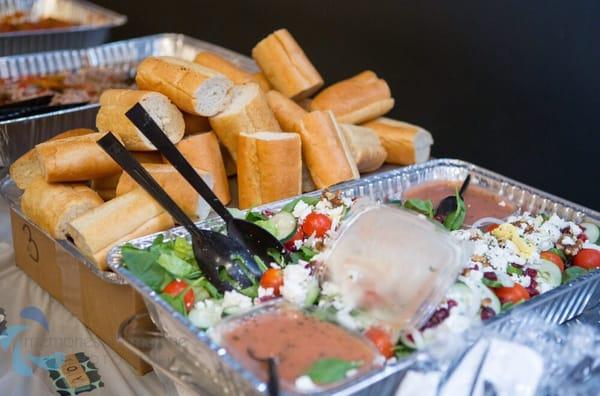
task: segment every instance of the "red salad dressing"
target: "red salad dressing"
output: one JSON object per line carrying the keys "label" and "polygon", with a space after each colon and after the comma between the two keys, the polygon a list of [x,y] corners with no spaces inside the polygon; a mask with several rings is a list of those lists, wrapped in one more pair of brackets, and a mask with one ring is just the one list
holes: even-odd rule
{"label": "red salad dressing", "polygon": [[[465,223],[470,225],[477,220],[484,217],[494,217],[502,219],[515,212],[515,207],[495,194],[483,188],[471,184],[463,195],[467,209]],[[448,181],[433,181],[416,186],[405,192],[404,197],[406,199],[413,198],[424,199],[431,199],[435,207],[444,197],[455,194],[456,190],[460,188],[460,182]]]}
{"label": "red salad dressing", "polygon": [[326,358],[333,358],[362,362],[358,372],[364,372],[373,367],[373,362],[376,355],[368,341],[362,339],[331,323],[325,322],[296,310],[292,309],[281,309],[281,310],[245,317],[237,323],[232,325],[232,329],[223,333],[223,344],[232,355],[246,367],[257,374],[263,380],[267,380],[267,369],[265,363],[258,362],[250,357],[247,351],[251,349],[257,357],[276,357],[278,361],[278,373],[284,387],[291,388],[297,378],[306,374],[309,369],[316,361]]}

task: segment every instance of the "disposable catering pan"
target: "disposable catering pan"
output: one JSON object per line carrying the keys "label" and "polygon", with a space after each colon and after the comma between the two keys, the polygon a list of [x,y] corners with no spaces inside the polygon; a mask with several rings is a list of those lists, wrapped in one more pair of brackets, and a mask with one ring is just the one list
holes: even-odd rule
{"label": "disposable catering pan", "polygon": [[[179,384],[187,384],[188,388],[208,394],[266,394],[266,385],[250,372],[244,369],[225,350],[214,343],[206,334],[175,310],[123,266],[120,248],[116,246],[108,255],[108,265],[138,290],[145,299],[151,319],[173,345],[167,347],[160,341],[167,358],[163,360],[148,354],[130,339],[132,323],[125,323],[121,330],[121,339],[134,351]],[[463,180],[467,173],[472,174],[472,183],[493,192],[522,211],[554,213],[568,220],[600,222],[600,213],[528,186],[464,161],[449,159],[439,159],[374,175],[334,187],[331,191],[341,191],[343,195],[350,197],[367,196],[380,201],[401,196],[407,188],[432,180]],[[505,326],[508,321],[520,315],[539,314],[551,323],[562,323],[580,314],[587,307],[600,300],[600,271],[595,271],[528,301],[486,322],[485,326]],[[357,382],[351,382],[327,392],[331,394],[382,395],[393,394],[406,369],[416,357],[414,355],[389,365],[382,371],[373,374]],[[130,241],[136,247],[148,247],[157,235],[162,234],[166,239],[188,235],[181,227]],[[172,352],[194,362],[193,366],[182,367],[169,363]],[[223,229],[221,219],[212,218],[200,224],[204,229]],[[256,208],[278,210],[291,200],[286,200]],[[313,197],[321,192],[306,194]],[[150,344],[156,341],[151,339]]]}
{"label": "disposable catering pan", "polygon": [[[0,78],[6,79],[32,75],[43,75],[78,70],[84,67],[108,67],[120,70],[129,69],[133,74],[135,65],[148,56],[172,56],[192,61],[197,53],[208,50],[216,53],[231,61],[247,71],[259,71],[252,59],[228,49],[183,35],[166,33],[111,43],[93,48],[79,50],[57,51],[6,57],[0,58]],[[76,128],[95,128],[95,119],[100,105],[95,103],[64,110],[0,122],[0,166],[7,166],[31,148],[65,130]]]}
{"label": "disposable catering pan", "polygon": [[127,17],[82,0],[0,0],[0,17],[18,12],[23,12],[34,17],[51,17],[76,23],[76,26],[58,28],[9,32],[0,33],[0,56],[63,49],[72,49],[96,46],[105,42],[108,38],[110,29],[125,24]]}

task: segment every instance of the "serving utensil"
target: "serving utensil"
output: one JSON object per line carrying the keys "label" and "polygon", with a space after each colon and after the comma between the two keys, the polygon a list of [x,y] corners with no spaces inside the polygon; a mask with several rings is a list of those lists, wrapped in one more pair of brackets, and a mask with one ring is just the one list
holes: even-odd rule
{"label": "serving utensil", "polygon": [[141,165],[125,148],[115,137],[112,133],[108,133],[97,142],[113,159],[180,224],[190,233],[195,258],[202,272],[211,283],[221,292],[234,289],[232,284],[221,279],[220,272],[224,269],[232,280],[236,282],[239,290],[252,286],[256,281],[257,274],[253,273],[249,268],[259,268],[246,248],[234,239],[214,231],[199,229],[193,222],[169,196]]}
{"label": "serving utensil", "polygon": [[267,363],[268,378],[267,385],[268,394],[271,396],[279,396],[279,376],[277,370],[277,359],[271,356],[267,357],[261,357],[257,356],[254,350],[248,347],[247,351],[248,355],[253,359],[260,362]]}
{"label": "serving utensil", "polygon": [[[450,213],[454,212],[457,208],[456,196],[452,195],[444,198],[440,201],[436,209],[435,213],[435,217],[446,218]],[[462,200],[464,193],[470,184],[471,176],[472,175],[468,174],[462,184],[458,193]]]}
{"label": "serving utensil", "polygon": [[125,114],[128,118],[151,142],[155,146],[225,222],[228,235],[237,240],[253,254],[258,256],[265,263],[270,263],[274,258],[268,253],[273,250],[287,257],[287,251],[276,237],[263,228],[248,221],[234,217],[221,202],[206,183],[202,179],[141,105],[137,103]]}

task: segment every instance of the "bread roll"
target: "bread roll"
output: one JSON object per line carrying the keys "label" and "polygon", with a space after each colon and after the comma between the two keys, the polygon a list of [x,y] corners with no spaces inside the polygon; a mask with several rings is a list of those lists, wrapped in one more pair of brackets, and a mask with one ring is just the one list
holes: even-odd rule
{"label": "bread roll", "polygon": [[382,117],[363,125],[372,129],[379,137],[387,153],[386,162],[401,165],[406,165],[424,162],[428,160],[430,155],[430,148],[434,141],[431,134],[421,127],[407,123],[387,118]]}
{"label": "bread roll", "polygon": [[291,132],[296,130],[295,125],[307,112],[294,101],[286,97],[277,91],[271,90],[266,95],[268,103],[274,115],[283,131]]}
{"label": "bread roll", "polygon": [[269,90],[269,85],[264,76],[247,72],[233,63],[214,53],[207,51],[199,53],[195,58],[194,61],[196,63],[214,70],[226,76],[235,84],[243,84],[249,82],[254,82],[258,84],[261,89],[265,92]]}
{"label": "bread roll", "polygon": [[160,152],[156,151],[132,151],[131,154],[138,162],[143,163],[153,163],[158,164],[163,163],[163,158]]}
{"label": "bread roll", "polygon": [[181,153],[192,166],[198,169],[202,169],[210,174],[214,182],[213,190],[215,194],[224,205],[228,204],[231,199],[227,176],[219,144],[216,135],[212,132],[198,134],[188,136],[176,145]]}
{"label": "bread roll", "polygon": [[242,132],[250,133],[260,131],[280,131],[280,127],[271,110],[268,104],[265,96],[256,83],[249,83],[235,86],[232,90],[232,99],[227,108],[217,115],[209,119],[211,126],[221,142],[227,149],[235,162],[237,149],[238,135]]}
{"label": "bread roll", "polygon": [[99,194],[101,198],[105,201],[115,198],[116,194],[116,189],[119,179],[121,178],[122,172],[109,176],[102,178],[95,179],[91,181],[91,188]]}
{"label": "bread roll", "polygon": [[265,76],[263,72],[257,72],[253,74],[253,77],[260,87],[264,92],[268,92],[272,88],[268,80]]}
{"label": "bread roll", "polygon": [[235,176],[237,173],[237,166],[231,155],[227,149],[221,144],[220,143],[220,148],[224,164],[227,177]]}
{"label": "bread roll", "polygon": [[[143,166],[148,172],[183,211],[191,218],[197,220],[204,220],[209,214],[210,208],[194,189],[172,165],[168,164],[143,164]],[[124,171],[118,182],[116,189],[116,196],[123,195],[140,186]],[[195,168],[196,171],[212,190],[213,185],[213,178],[209,173],[204,170]]]}
{"label": "bread roll", "polygon": [[98,194],[88,187],[82,184],[52,184],[45,182],[42,178],[38,178],[32,182],[24,192],[21,201],[21,207],[25,215],[32,221],[50,234],[54,239],[65,239],[66,227],[67,223],[88,211],[103,204],[103,200]]}
{"label": "bread roll", "polygon": [[296,41],[286,29],[281,29],[274,32],[259,42],[252,50],[252,55],[255,60],[272,86],[286,96],[293,99],[302,99],[308,97],[318,90],[323,84],[323,80]]}
{"label": "bread roll", "polygon": [[[35,148],[30,150],[19,158],[10,166],[9,171],[10,176],[19,189],[25,190],[34,179],[42,177],[42,173],[35,152]],[[94,130],[85,128],[77,128],[60,133],[48,140],[51,141],[76,136],[81,136],[95,132]]]}
{"label": "bread roll", "polygon": [[341,131],[332,113],[328,112],[315,111],[307,114],[297,123],[297,131],[301,135],[303,154],[313,181],[318,188],[325,188],[341,182],[356,179],[360,176],[345,137]]}
{"label": "bread roll", "polygon": [[371,172],[380,168],[386,159],[387,153],[380,141],[378,136],[374,131],[369,128],[347,124],[339,124],[342,130],[350,148],[359,172]]}
{"label": "bread roll", "polygon": [[229,93],[232,83],[227,77],[213,70],[197,64],[172,57],[163,56],[147,58],[138,65],[136,78],[136,82],[139,88],[159,92],[165,95],[181,109],[191,114],[203,116],[212,116],[223,110],[230,100]]}
{"label": "bread roll", "polygon": [[172,142],[177,143],[183,136],[185,127],[183,116],[176,106],[172,104],[166,96],[156,92],[122,89],[111,89],[103,92],[100,98],[100,109],[96,118],[96,126],[100,132],[111,132],[119,136],[128,150],[135,151],[150,151],[156,149],[152,144],[127,117],[126,114],[135,104],[140,103],[156,123],[166,134]]}
{"label": "bread roll", "polygon": [[73,240],[82,253],[91,259],[103,270],[107,270],[106,257],[109,250],[116,245],[134,238],[171,228],[174,224],[172,218],[144,191],[138,188],[105,203],[89,211],[73,220],[67,224],[67,233]]}
{"label": "bread roll", "polygon": [[86,181],[113,175],[121,171],[120,166],[96,143],[105,133],[94,133],[86,135],[71,137],[42,143],[36,146],[35,150],[43,177],[48,182],[61,182]]}
{"label": "bread roll", "polygon": [[301,142],[299,135],[293,133],[266,132],[258,132],[250,134],[244,133],[239,134],[238,151],[238,182],[239,208],[244,209],[301,194],[302,181]]}
{"label": "bread roll", "polygon": [[185,135],[191,134],[210,131],[211,129],[209,121],[207,117],[189,114],[184,112],[183,116],[185,127]]}
{"label": "bread roll", "polygon": [[375,73],[371,71],[364,71],[356,76],[339,82],[330,86],[322,91],[314,98],[310,104],[311,110],[331,110],[335,115],[337,120],[341,123],[358,124],[378,117],[386,113],[391,110],[394,104],[394,100],[391,96],[390,90],[387,84],[383,79],[379,79]]}

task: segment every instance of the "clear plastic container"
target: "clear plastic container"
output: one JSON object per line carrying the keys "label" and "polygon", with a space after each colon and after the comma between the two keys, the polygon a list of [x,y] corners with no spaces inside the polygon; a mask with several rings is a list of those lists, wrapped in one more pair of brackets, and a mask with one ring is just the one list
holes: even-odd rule
{"label": "clear plastic container", "polygon": [[345,302],[365,311],[377,321],[386,325],[392,330],[419,328],[431,314],[468,259],[469,253],[467,245],[457,240],[438,223],[431,221],[425,217],[403,209],[378,204],[368,200],[358,200],[331,243],[324,260],[329,279],[339,287]]}

